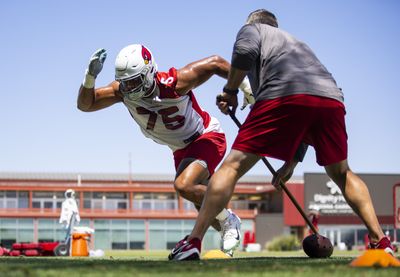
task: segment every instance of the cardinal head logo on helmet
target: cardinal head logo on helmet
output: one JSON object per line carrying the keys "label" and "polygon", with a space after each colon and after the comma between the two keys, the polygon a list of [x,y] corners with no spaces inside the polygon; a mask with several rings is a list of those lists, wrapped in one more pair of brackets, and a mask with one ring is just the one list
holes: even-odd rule
{"label": "cardinal head logo on helmet", "polygon": [[142,46],[142,50],[141,52],[144,62],[146,65],[149,64],[150,61],[151,63],[152,57],[150,52],[146,47]]}

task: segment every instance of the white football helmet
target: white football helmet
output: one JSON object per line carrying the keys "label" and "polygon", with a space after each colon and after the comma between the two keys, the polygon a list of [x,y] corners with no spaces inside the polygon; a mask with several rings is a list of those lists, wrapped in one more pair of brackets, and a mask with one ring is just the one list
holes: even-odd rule
{"label": "white football helmet", "polygon": [[138,44],[132,44],[134,45],[129,45],[122,49],[117,56],[115,63],[115,77],[116,81],[120,82],[120,90],[123,95],[131,100],[137,100],[143,97],[149,96],[153,93],[156,86],[155,77],[157,70],[157,66],[151,53],[145,46]]}
{"label": "white football helmet", "polygon": [[72,189],[67,189],[69,190],[65,191],[65,198],[75,198],[75,191]]}

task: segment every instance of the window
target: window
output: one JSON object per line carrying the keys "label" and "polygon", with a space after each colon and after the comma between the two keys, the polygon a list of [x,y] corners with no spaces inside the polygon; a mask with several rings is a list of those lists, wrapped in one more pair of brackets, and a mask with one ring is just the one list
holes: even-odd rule
{"label": "window", "polygon": [[135,193],[133,196],[133,204],[132,206],[134,210],[176,210],[178,206],[178,201],[175,193]]}
{"label": "window", "polygon": [[95,234],[94,238],[95,248],[110,249],[130,249],[144,249],[145,245],[145,220],[122,220],[95,219],[94,222]]}
{"label": "window", "polygon": [[280,203],[276,203],[271,200],[270,194],[261,194],[263,195],[258,194],[254,195],[248,194],[235,194],[231,199],[231,203],[232,209],[237,210],[252,210],[256,209],[261,212],[280,212],[279,207]]}
{"label": "window", "polygon": [[183,209],[186,211],[195,211],[197,210],[194,204],[191,202],[185,199],[183,199]]}
{"label": "window", "polygon": [[84,192],[84,208],[87,209],[113,210],[123,209],[127,209],[128,205],[128,193],[124,192]]}
{"label": "window", "polygon": [[89,200],[85,199],[83,203],[83,208],[86,209],[90,209],[92,207],[91,202],[91,200]]}
{"label": "window", "polygon": [[0,196],[0,208],[16,209],[17,208],[28,208],[29,195],[27,191],[1,191]]}
{"label": "window", "polygon": [[[60,209],[62,205],[62,202],[65,200],[63,192],[45,191],[34,191],[32,194],[32,206],[33,208],[42,209]],[[76,193],[76,197],[79,207],[79,193]]]}
{"label": "window", "polygon": [[360,229],[356,230],[356,235],[357,241],[354,243],[357,245],[364,245],[368,239],[368,231],[365,229]]}
{"label": "window", "polygon": [[5,196],[7,198],[17,198],[17,192],[15,191],[6,191]]}
{"label": "window", "polygon": [[12,244],[16,242],[29,242],[33,241],[33,219],[24,219],[8,218],[6,219],[0,219],[0,224],[1,228],[0,231],[0,242],[4,245],[2,247],[11,248]]}
{"label": "window", "polygon": [[17,200],[15,199],[7,199],[6,202],[6,208],[13,209],[17,208]]}
{"label": "window", "polygon": [[18,194],[18,208],[28,208],[29,206],[29,193],[26,191],[19,191]]}
{"label": "window", "polygon": [[125,202],[117,202],[117,209],[127,209],[127,203]]}

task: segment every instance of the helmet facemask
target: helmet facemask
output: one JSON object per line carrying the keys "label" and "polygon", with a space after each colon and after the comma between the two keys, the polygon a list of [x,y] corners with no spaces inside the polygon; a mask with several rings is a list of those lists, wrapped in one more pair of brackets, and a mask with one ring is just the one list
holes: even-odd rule
{"label": "helmet facemask", "polygon": [[125,79],[119,80],[120,84],[120,90],[122,94],[126,97],[131,100],[137,100],[141,98],[150,96],[153,92],[155,87],[155,81],[154,74],[155,73],[151,74],[147,67],[140,74]]}

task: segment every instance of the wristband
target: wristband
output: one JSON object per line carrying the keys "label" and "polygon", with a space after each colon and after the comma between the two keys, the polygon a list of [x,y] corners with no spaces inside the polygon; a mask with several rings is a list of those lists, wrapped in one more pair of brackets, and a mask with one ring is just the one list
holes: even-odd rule
{"label": "wristband", "polygon": [[224,86],[223,91],[224,92],[230,95],[237,95],[239,91],[239,89],[229,89],[225,87],[227,86]]}
{"label": "wristband", "polygon": [[94,88],[95,84],[95,77],[89,74],[87,70],[82,84],[84,88],[90,89]]}

